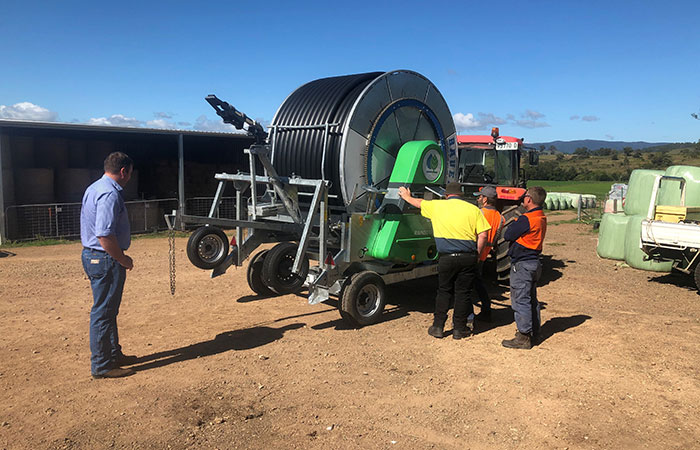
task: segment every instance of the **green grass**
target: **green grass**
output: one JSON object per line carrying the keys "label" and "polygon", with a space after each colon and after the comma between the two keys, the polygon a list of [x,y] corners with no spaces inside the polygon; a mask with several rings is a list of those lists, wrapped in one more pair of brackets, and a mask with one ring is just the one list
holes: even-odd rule
{"label": "green grass", "polygon": [[528,186],[540,186],[549,192],[566,192],[578,194],[593,194],[599,199],[604,199],[606,195],[609,191],[611,186],[614,182],[610,181],[562,181],[540,180],[528,180]]}
{"label": "green grass", "polygon": [[13,241],[11,240],[2,244],[0,248],[14,248],[31,247],[35,247],[55,245],[70,244],[76,242],[69,240],[65,239],[45,238],[38,236],[35,240],[27,241]]}

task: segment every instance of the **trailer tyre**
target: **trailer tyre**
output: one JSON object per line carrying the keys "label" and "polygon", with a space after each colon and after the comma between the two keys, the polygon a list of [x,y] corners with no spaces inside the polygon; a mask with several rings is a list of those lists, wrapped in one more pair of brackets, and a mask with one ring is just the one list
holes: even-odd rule
{"label": "trailer tyre", "polygon": [[199,228],[193,232],[188,241],[187,246],[187,255],[191,263],[198,268],[208,270],[216,267],[222,263],[227,257],[229,249],[229,244],[227,236],[220,228],[212,226],[205,226]]}
{"label": "trailer tyre", "polygon": [[278,244],[270,250],[264,258],[262,268],[262,280],[265,285],[277,294],[282,295],[296,292],[300,290],[304,283],[309,270],[309,259],[304,255],[301,267],[301,271],[298,275],[292,272],[294,261],[298,247],[296,243],[288,242]]}
{"label": "trailer tyre", "polygon": [[257,294],[261,296],[270,296],[274,294],[274,292],[264,284],[262,277],[262,273],[264,260],[269,250],[264,250],[259,252],[252,257],[247,268],[247,281],[250,288]]}
{"label": "trailer tyre", "polygon": [[353,275],[343,290],[339,304],[341,317],[347,322],[353,326],[360,327],[373,324],[379,321],[383,312],[386,302],[386,293],[385,284],[381,277],[375,273],[370,271],[363,271]]}

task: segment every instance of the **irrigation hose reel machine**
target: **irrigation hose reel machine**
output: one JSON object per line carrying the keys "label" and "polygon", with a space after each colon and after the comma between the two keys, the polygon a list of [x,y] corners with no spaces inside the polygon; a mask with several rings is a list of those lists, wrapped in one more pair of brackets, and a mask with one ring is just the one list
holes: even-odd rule
{"label": "irrigation hose reel machine", "polygon": [[[257,142],[245,151],[249,156],[249,173],[215,174],[219,184],[208,216],[191,216],[179,211],[169,217],[182,223],[204,225],[191,234],[187,250],[190,261],[199,268],[212,269],[212,277],[222,274],[232,265],[239,265],[263,243],[278,243],[273,248],[256,253],[248,263],[247,280],[252,290],[261,295],[287,294],[308,287],[310,304],[315,304],[337,295],[341,316],[356,327],[379,321],[386,301],[385,284],[436,274],[437,254],[430,223],[398,196],[398,188],[405,185],[418,195],[440,196],[446,183],[457,179],[457,144],[455,127],[449,108],[437,88],[424,76],[412,71],[398,70],[324,78],[307,83],[295,90],[279,107],[266,133],[259,124],[214,96],[206,98],[224,120],[240,129],[245,126]],[[236,219],[216,218],[225,187],[230,181],[236,190]],[[222,228],[235,228],[236,234],[231,246]],[[256,173],[261,166],[265,173]],[[309,260],[318,262],[311,267]]]}

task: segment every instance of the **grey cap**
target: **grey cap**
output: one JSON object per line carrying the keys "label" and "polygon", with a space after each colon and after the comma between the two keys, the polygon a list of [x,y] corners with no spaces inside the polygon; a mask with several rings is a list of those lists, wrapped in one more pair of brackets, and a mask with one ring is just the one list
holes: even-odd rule
{"label": "grey cap", "polygon": [[495,186],[489,185],[485,185],[487,186],[482,187],[480,191],[476,192],[473,193],[474,196],[480,196],[482,195],[487,198],[492,199],[497,199],[498,197],[497,192]]}

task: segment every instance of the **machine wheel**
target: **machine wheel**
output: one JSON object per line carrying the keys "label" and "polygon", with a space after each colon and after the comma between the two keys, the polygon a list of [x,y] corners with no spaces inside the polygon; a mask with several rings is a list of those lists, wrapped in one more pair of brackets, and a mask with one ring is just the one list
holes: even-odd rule
{"label": "machine wheel", "polygon": [[694,279],[697,290],[700,291],[700,263],[698,264],[697,264],[694,270]]}
{"label": "machine wheel", "polygon": [[375,273],[370,271],[363,271],[352,275],[348,284],[343,289],[339,303],[340,313],[342,318],[353,326],[359,327],[372,324],[379,321],[383,312],[386,302],[385,284],[381,277]]}
{"label": "machine wheel", "polygon": [[191,263],[195,266],[202,269],[212,269],[216,267],[224,261],[228,254],[229,248],[229,242],[225,233],[219,228],[212,226],[205,226],[199,228],[193,232],[188,241],[187,246],[187,255]]}
{"label": "machine wheel", "polygon": [[301,288],[306,279],[309,269],[309,260],[305,255],[301,268],[301,273],[297,275],[292,272],[294,261],[298,247],[297,244],[290,242],[284,242],[277,245],[270,250],[264,258],[262,268],[262,281],[271,290],[280,295],[296,292]]}
{"label": "machine wheel", "polygon": [[496,264],[496,270],[497,280],[505,282],[509,279],[510,267],[511,267],[510,258],[507,254],[509,249],[510,243],[503,238],[505,232],[509,225],[515,221],[523,212],[522,208],[518,205],[514,205],[507,208],[501,213],[505,220],[505,223],[495,248]]}
{"label": "machine wheel", "polygon": [[264,284],[262,277],[262,273],[264,260],[269,250],[264,250],[259,252],[252,257],[247,268],[247,281],[250,288],[257,294],[261,296],[269,296],[274,294],[274,292]]}

